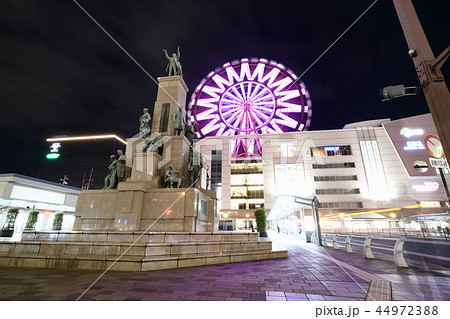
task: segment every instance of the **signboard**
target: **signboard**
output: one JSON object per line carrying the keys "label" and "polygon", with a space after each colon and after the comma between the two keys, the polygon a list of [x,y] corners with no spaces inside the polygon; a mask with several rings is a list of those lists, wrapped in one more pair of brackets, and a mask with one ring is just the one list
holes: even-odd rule
{"label": "signboard", "polygon": [[382,123],[396,151],[409,175],[409,176],[414,177],[436,176],[436,171],[432,169],[429,161],[430,155],[427,151],[427,144],[430,144],[429,147],[431,149],[431,143],[435,143],[434,139],[427,140],[426,137],[432,135],[437,137],[437,132],[430,113],[403,119]]}
{"label": "signboard", "polygon": [[276,195],[299,195],[306,190],[304,190],[304,169],[302,164],[286,164],[282,165],[275,165],[275,169]]}
{"label": "signboard", "polygon": [[435,168],[444,168],[449,169],[449,166],[447,161],[446,158],[440,158],[442,159],[434,158],[429,158],[430,165]]}
{"label": "signboard", "polygon": [[425,182],[422,184],[418,184],[412,185],[412,188],[418,192],[435,192],[439,188],[439,184],[436,182]]}
{"label": "signboard", "polygon": [[444,153],[442,145],[438,136],[434,135],[427,135],[424,139],[425,148],[430,155],[436,158],[443,158],[445,154]]}

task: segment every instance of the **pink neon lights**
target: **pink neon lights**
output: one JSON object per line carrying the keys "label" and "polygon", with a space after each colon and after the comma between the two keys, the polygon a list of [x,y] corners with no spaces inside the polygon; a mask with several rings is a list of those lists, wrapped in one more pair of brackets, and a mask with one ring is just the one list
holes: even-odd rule
{"label": "pink neon lights", "polygon": [[[208,74],[197,87],[192,97],[190,104],[191,115],[197,123],[197,137],[202,138],[208,136],[226,136],[279,133],[306,130],[309,124],[311,115],[311,102],[309,98],[309,94],[304,85],[292,71],[283,65],[271,60],[253,58],[249,59],[245,58],[226,63],[221,67]],[[248,142],[237,142],[236,147],[256,150],[251,154],[260,154],[260,144],[257,140]]]}
{"label": "pink neon lights", "polygon": [[290,70],[278,63],[264,59],[243,59],[226,64],[210,73],[197,88],[192,97],[190,105],[191,113],[194,119],[198,124],[198,137],[225,135],[259,134],[297,131],[306,129],[309,123],[311,104],[308,93],[303,83],[297,80],[297,76]]}

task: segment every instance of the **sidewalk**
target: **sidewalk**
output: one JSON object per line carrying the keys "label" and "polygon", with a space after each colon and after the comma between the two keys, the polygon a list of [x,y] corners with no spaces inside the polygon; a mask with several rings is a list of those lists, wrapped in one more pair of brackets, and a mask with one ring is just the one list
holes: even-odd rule
{"label": "sidewalk", "polygon": [[298,300],[302,301],[337,300],[434,300],[439,301],[450,300],[450,280],[449,273],[409,268],[397,268],[394,263],[380,260],[368,260],[362,256],[304,243],[290,236],[271,233],[270,238],[275,246],[279,245],[289,250],[289,258],[233,264],[137,273],[123,272],[108,272],[92,285],[103,272],[60,269],[0,268],[0,300],[146,300],[150,301],[175,300],[220,300]]}

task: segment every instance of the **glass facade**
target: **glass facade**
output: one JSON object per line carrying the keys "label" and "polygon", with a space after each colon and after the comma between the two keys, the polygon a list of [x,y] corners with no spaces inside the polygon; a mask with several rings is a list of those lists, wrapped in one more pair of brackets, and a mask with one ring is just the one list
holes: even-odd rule
{"label": "glass facade", "polygon": [[212,150],[211,153],[211,182],[211,189],[216,191],[221,187],[222,183],[222,150]]}
{"label": "glass facade", "polygon": [[262,163],[254,160],[249,163],[234,162],[231,166],[231,209],[254,209],[264,207],[263,169]]}

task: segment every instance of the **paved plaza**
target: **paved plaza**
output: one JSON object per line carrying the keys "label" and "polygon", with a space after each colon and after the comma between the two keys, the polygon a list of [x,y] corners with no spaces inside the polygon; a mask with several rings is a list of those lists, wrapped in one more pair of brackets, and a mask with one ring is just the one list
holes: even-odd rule
{"label": "paved plaza", "polygon": [[393,262],[381,260],[369,260],[358,254],[348,254],[344,251],[308,244],[290,236],[271,233],[270,238],[275,246],[287,248],[290,256],[286,259],[281,259],[213,266],[146,272],[109,272],[74,270],[58,269],[0,268],[0,300],[37,300],[41,301],[78,300],[93,300],[112,301],[129,300],[162,301],[166,300],[179,301],[185,300],[196,301],[208,300],[225,301],[267,301],[333,301],[340,300],[353,301],[376,300],[416,301],[429,300],[441,301],[450,300],[450,279],[449,272],[445,270],[426,270],[419,268],[397,268]]}

